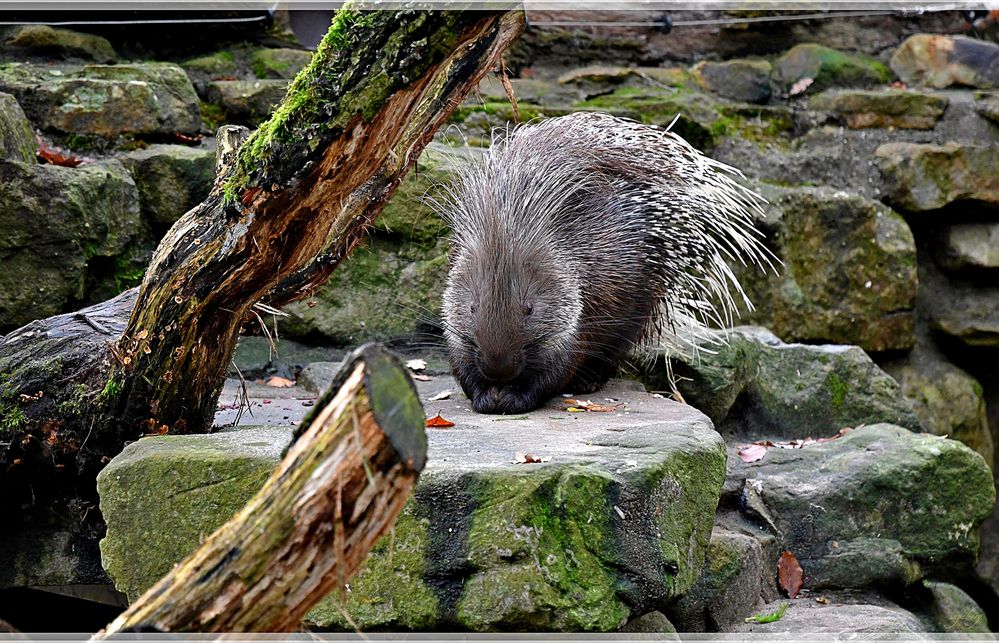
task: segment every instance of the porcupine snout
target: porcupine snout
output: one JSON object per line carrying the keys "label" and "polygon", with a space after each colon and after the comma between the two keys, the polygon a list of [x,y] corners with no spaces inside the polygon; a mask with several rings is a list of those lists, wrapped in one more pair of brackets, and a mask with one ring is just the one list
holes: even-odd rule
{"label": "porcupine snout", "polygon": [[493,383],[505,383],[513,380],[520,376],[523,371],[525,360],[522,352],[514,349],[494,351],[481,351],[477,357],[476,365],[483,377]]}

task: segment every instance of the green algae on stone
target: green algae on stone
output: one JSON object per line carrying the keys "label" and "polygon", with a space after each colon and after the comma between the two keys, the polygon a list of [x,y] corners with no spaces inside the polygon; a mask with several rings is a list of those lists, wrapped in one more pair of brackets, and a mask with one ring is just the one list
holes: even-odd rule
{"label": "green algae on stone", "polygon": [[53,67],[21,63],[0,64],[0,90],[13,94],[36,126],[59,136],[87,135],[105,138],[130,135],[171,135],[175,133],[196,133],[201,126],[197,97],[188,77],[179,66],[169,63],[141,63]]}
{"label": "green algae on stone", "polygon": [[933,129],[944,113],[949,102],[946,97],[927,93],[898,89],[864,90],[842,89],[826,91],[813,97],[808,101],[808,109],[832,112],[845,119],[847,126],[856,129],[897,127],[895,128],[927,130]]}
{"label": "green algae on stone", "polygon": [[867,87],[888,83],[893,77],[891,69],[874,59],[864,55],[847,53],[817,44],[808,43],[795,46],[773,62],[772,79],[778,91],[785,96],[789,94],[794,84],[803,79],[813,79],[807,89],[807,93],[814,93],[830,87]]}
{"label": "green algae on stone", "polygon": [[292,79],[309,63],[312,57],[312,52],[304,50],[281,48],[276,49],[258,49],[251,54],[250,61],[255,76],[260,79]]}
{"label": "green algae on stone", "polygon": [[[849,346],[817,346],[783,343],[767,330],[742,327],[729,331],[727,344],[674,364],[680,390],[687,402],[709,415],[723,434],[740,437],[797,439],[828,437],[845,427],[882,422],[889,422],[916,429],[920,426],[910,404],[904,397],[898,383],[874,364],[862,349]],[[647,375],[654,387],[662,388],[662,368]]]}
{"label": "green algae on stone", "polygon": [[[752,478],[783,539],[785,548],[793,552],[809,574],[811,587],[857,588],[865,584],[895,586],[942,574],[955,575],[974,567],[979,545],[978,527],[990,513],[996,496],[991,472],[981,457],[959,442],[932,435],[918,434],[888,423],[858,427],[835,440],[794,449],[769,449],[764,458],[751,464],[730,456],[726,493],[736,493]],[[884,573],[876,575],[874,561],[879,559]],[[868,557],[863,553],[880,551],[884,555]]]}
{"label": "green algae on stone", "polygon": [[830,188],[781,188],[765,185],[759,191],[769,201],[763,214],[755,215],[757,227],[765,233],[767,245],[783,263],[775,273],[761,274],[755,266],[746,267],[733,262],[732,268],[756,309],[750,312],[740,305],[741,319],[767,327],[784,340],[854,344],[870,351],[906,349],[914,345],[913,316],[917,282],[915,241],[909,228],[900,215],[877,201]]}
{"label": "green algae on stone", "polygon": [[107,536],[100,542],[104,566],[118,589],[134,600],[192,551],[198,544],[239,510],[254,496],[278,463],[282,449],[291,432],[281,427],[257,427],[210,435],[170,436],[144,439],[130,444],[98,475],[97,484],[102,513],[108,524]]}
{"label": "green algae on stone", "polygon": [[955,585],[949,583],[930,581],[923,581],[927,595],[923,600],[925,613],[928,619],[934,626],[934,631],[949,633],[984,634],[990,632],[987,615],[971,596]]}
{"label": "green algae on stone", "polygon": [[0,50],[7,49],[23,55],[65,58],[75,58],[91,60],[100,63],[113,63],[118,56],[108,40],[98,35],[82,33],[38,24],[30,24],[11,28],[0,34]]}
{"label": "green algae on stone", "polygon": [[14,97],[8,94],[0,93],[0,159],[16,161],[29,164],[34,162],[37,145],[31,125],[20,106]]}
{"label": "green algae on stone", "polygon": [[117,160],[106,160],[73,168],[0,161],[0,227],[6,231],[0,242],[0,251],[4,256],[4,270],[0,272],[0,328],[14,328],[35,319],[51,316],[81,302],[88,293],[86,287],[89,280],[101,277],[105,262],[127,252],[140,227],[137,188],[124,168]]}
{"label": "green algae on stone", "polygon": [[951,142],[940,144],[927,144],[903,142],[892,142],[879,146],[875,152],[876,161],[885,181],[886,198],[897,208],[911,212],[920,212],[939,209],[951,203],[966,201],[982,203],[992,207],[999,205],[999,157],[993,144],[962,144]]}
{"label": "green algae on stone", "polygon": [[141,150],[130,152],[119,157],[132,176],[138,189],[142,213],[147,222],[162,234],[181,216],[204,199],[211,189],[215,176],[214,162],[216,153],[212,150],[178,145],[156,144]]}

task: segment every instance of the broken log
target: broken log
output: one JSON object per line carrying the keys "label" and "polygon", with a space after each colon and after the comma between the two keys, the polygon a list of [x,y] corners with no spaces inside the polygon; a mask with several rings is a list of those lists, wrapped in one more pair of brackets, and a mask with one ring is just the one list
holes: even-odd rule
{"label": "broken log", "polygon": [[365,345],[344,361],[332,386],[308,416],[275,472],[247,505],[108,626],[103,636],[126,631],[195,632],[287,632],[297,629],[303,617],[313,605],[336,588],[342,590],[377,540],[393,526],[426,462],[426,439],[423,410],[412,382],[400,361],[378,345]]}

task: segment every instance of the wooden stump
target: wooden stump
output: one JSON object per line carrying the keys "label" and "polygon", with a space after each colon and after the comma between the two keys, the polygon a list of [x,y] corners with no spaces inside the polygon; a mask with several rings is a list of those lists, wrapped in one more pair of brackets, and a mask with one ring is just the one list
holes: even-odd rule
{"label": "wooden stump", "polygon": [[401,363],[386,350],[373,344],[360,347],[344,362],[333,385],[302,424],[303,428],[289,447],[282,462],[257,495],[245,507],[102,632],[102,636],[125,631],[200,632],[293,632],[311,607],[334,589],[343,588],[380,536],[390,529],[404,506],[426,460],[424,413],[412,382]]}

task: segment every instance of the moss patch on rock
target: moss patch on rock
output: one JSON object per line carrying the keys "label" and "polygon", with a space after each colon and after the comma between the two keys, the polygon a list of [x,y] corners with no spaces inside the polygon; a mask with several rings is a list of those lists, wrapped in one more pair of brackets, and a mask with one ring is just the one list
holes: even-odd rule
{"label": "moss patch on rock", "polygon": [[794,46],[773,62],[772,79],[777,91],[782,95],[787,96],[795,83],[804,79],[812,79],[812,84],[806,89],[807,93],[814,93],[830,87],[867,87],[890,82],[893,77],[891,69],[871,57],[843,52],[814,43],[807,43]]}

